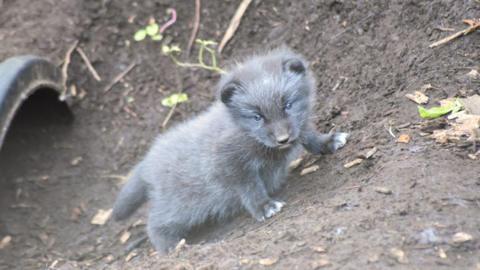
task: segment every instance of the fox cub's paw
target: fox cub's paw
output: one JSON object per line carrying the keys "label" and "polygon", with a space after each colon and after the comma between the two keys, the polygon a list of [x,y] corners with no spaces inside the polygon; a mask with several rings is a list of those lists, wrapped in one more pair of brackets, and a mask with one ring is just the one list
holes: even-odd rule
{"label": "fox cub's paw", "polygon": [[333,134],[332,139],[330,143],[330,148],[331,152],[334,152],[343,147],[346,143],[349,136],[349,133],[337,132]]}

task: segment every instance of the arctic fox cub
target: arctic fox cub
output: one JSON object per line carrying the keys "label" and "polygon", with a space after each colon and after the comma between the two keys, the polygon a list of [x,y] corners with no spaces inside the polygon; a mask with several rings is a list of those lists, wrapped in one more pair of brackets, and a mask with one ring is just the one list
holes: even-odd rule
{"label": "arctic fox cub", "polygon": [[193,226],[204,223],[208,219],[220,219],[233,215],[244,208],[255,219],[262,221],[273,216],[281,210],[285,203],[271,198],[286,180],[288,164],[299,155],[302,147],[314,154],[333,153],[346,143],[347,133],[320,134],[316,132],[310,120],[315,98],[315,81],[303,57],[283,47],[261,55],[256,55],[235,66],[221,78],[218,88],[218,98],[206,111],[158,136],[148,153],[134,168],[130,178],[119,194],[114,206],[113,214],[116,220],[125,219],[148,199],[151,203],[147,227],[149,237],[158,252],[165,253],[181,239]]}

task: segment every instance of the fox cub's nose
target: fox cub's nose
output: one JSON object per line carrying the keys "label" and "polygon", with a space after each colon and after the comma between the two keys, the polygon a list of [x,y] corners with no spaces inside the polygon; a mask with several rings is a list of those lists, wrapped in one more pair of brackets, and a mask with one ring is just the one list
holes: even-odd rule
{"label": "fox cub's nose", "polygon": [[286,144],[289,140],[289,135],[287,134],[283,134],[276,137],[276,139],[277,143],[282,144]]}

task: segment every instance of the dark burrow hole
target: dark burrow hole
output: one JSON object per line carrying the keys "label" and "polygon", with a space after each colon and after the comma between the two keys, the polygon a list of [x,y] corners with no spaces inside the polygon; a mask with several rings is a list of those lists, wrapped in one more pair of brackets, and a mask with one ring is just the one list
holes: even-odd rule
{"label": "dark burrow hole", "polygon": [[0,205],[3,206],[9,205],[14,197],[16,183],[18,179],[24,179],[38,171],[49,166],[47,157],[55,154],[54,146],[59,137],[67,136],[73,120],[73,116],[67,104],[59,101],[57,92],[51,89],[40,89],[27,98],[17,111],[14,118],[11,123],[3,144],[0,150]]}

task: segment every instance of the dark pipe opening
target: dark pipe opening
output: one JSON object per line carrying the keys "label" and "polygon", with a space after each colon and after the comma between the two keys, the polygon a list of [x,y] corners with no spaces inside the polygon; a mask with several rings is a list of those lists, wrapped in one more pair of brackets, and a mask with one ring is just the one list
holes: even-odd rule
{"label": "dark pipe opening", "polygon": [[66,136],[69,132],[73,116],[67,104],[58,100],[59,93],[51,89],[45,88],[36,91],[30,96],[23,103],[17,111],[10,125],[3,145],[0,151],[0,205],[5,206],[11,204],[14,197],[16,186],[18,183],[35,174],[35,170],[42,167],[42,160],[40,160],[40,153],[49,152],[55,154],[54,148],[57,140],[60,137]]}

